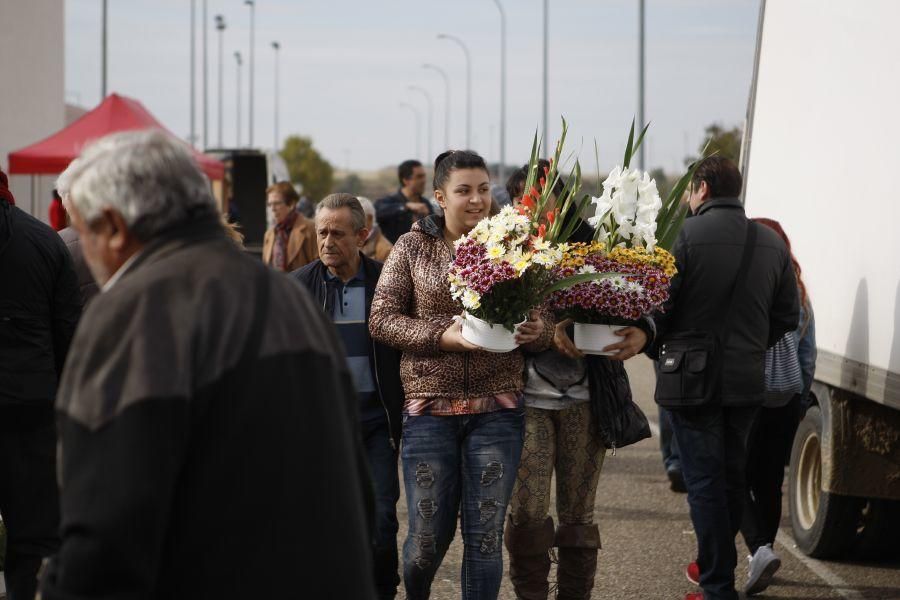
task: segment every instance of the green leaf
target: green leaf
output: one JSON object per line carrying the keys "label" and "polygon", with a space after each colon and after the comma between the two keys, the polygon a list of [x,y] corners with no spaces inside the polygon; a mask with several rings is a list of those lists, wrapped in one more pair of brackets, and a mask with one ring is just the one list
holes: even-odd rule
{"label": "green leaf", "polygon": [[610,278],[623,275],[619,273],[582,273],[561,279],[546,287],[537,295],[541,301],[554,292],[568,288],[578,284]]}
{"label": "green leaf", "polygon": [[625,153],[623,161],[623,168],[628,168],[633,154],[634,131],[635,123],[633,118],[626,146]]}

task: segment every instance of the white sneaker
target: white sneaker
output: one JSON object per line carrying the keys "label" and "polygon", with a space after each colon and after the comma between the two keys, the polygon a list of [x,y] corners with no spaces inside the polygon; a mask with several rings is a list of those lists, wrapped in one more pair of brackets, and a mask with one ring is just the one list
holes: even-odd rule
{"label": "white sneaker", "polygon": [[781,565],[781,560],[773,551],[770,545],[764,545],[759,548],[753,556],[748,557],[749,563],[749,569],[748,580],[744,590],[747,595],[752,595],[761,592],[767,588],[771,583],[775,574]]}

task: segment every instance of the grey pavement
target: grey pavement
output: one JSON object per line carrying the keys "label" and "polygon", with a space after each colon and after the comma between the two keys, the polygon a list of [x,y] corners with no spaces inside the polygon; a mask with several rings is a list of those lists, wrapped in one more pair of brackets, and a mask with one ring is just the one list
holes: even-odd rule
{"label": "grey pavement", "polygon": [[[696,544],[688,513],[686,496],[670,492],[658,449],[658,439],[654,437],[607,457],[600,480],[594,516],[600,528],[603,548],[600,554],[597,581],[592,599],[627,600],[681,600],[686,593],[697,590],[684,577],[683,568],[694,556]],[[861,564],[818,561],[801,556],[789,539],[790,527],[786,517],[775,550],[784,563],[772,587],[755,599],[861,599],[900,600],[900,560],[879,564]],[[459,575],[462,553],[461,539],[458,533],[436,577],[431,596],[434,600],[459,599]],[[639,356],[627,364],[636,401],[654,423],[657,419],[657,411],[652,399],[653,374],[648,359]],[[746,549],[739,537],[738,586],[744,582],[746,570]],[[400,539],[401,547],[406,531],[406,507],[402,497],[399,509],[401,525]],[[504,577],[500,598],[506,600],[515,599],[508,577]]]}

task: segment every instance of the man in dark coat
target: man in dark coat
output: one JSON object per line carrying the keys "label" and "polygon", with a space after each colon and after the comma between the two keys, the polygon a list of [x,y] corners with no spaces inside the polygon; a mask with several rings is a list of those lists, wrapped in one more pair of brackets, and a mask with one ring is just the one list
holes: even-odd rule
{"label": "man in dark coat", "polygon": [[81,310],[81,302],[72,261],[62,241],[54,230],[16,207],[4,173],[0,172],[0,513],[7,531],[7,551],[4,575],[11,600],[34,598],[37,582],[36,576],[42,560],[57,550],[59,514],[55,456],[56,442],[53,406],[57,386]]}
{"label": "man in dark coat", "polygon": [[[747,440],[757,412],[763,401],[766,349],[798,325],[799,309],[796,283],[790,255],[781,239],[771,229],[759,227],[745,282],[726,324],[730,330],[726,347],[719,350],[722,369],[721,384],[716,401],[700,408],[670,411],[674,435],[677,441],[690,509],[698,543],[697,563],[688,567],[689,578],[698,577],[705,599],[737,599],[733,575],[736,564],[735,536],[740,526],[747,456]],[[717,332],[723,322],[742,257],[749,223],[739,198],[743,178],[733,163],[720,156],[705,158],[696,171],[691,184],[690,208],[695,216],[686,221],[673,249],[678,269],[665,310],[656,315],[659,345],[665,344],[668,335],[689,330]]]}
{"label": "man in dark coat", "polygon": [[372,340],[369,334],[368,322],[372,300],[383,264],[367,258],[360,250],[367,238],[366,215],[358,199],[348,194],[333,194],[320,201],[316,218],[319,259],[294,272],[293,276],[308,288],[317,302],[339,330],[357,392],[364,444],[375,495],[375,530],[373,551],[376,587],[381,600],[394,599],[399,582],[397,537],[398,527],[396,504],[399,499],[398,450],[400,442],[403,393],[399,370],[399,351]]}
{"label": "man in dark coat", "polygon": [[85,150],[71,180],[71,218],[80,235],[85,258],[103,289],[87,309],[75,339],[57,400],[61,448],[61,549],[46,569],[41,586],[44,600],[107,598],[281,598],[298,596],[373,599],[365,484],[354,396],[346,363],[332,328],[299,284],[245,255],[225,234],[207,182],[184,145],[159,130],[108,135]]}
{"label": "man in dark coat", "polygon": [[421,163],[415,160],[406,160],[398,168],[398,178],[401,186],[395,194],[377,200],[375,204],[376,218],[384,234],[393,245],[400,236],[410,231],[412,224],[420,219],[428,216],[434,212],[432,206],[423,195],[425,189],[426,179],[425,171]]}

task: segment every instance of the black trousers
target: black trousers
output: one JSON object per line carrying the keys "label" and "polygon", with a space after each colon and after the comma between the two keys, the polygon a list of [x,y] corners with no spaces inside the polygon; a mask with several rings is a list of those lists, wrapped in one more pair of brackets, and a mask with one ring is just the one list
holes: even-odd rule
{"label": "black trousers", "polygon": [[56,433],[53,407],[47,405],[38,407],[0,407],[0,510],[7,533],[6,559],[4,573],[9,600],[33,600],[37,587],[37,574],[43,559],[55,553],[59,547],[59,500],[56,476]]}
{"label": "black trousers", "polygon": [[780,524],[782,512],[782,489],[785,467],[803,411],[800,395],[795,395],[788,404],[782,407],[761,409],[749,441],[746,475],[747,483],[741,526],[741,533],[752,556],[760,546],[773,544]]}

